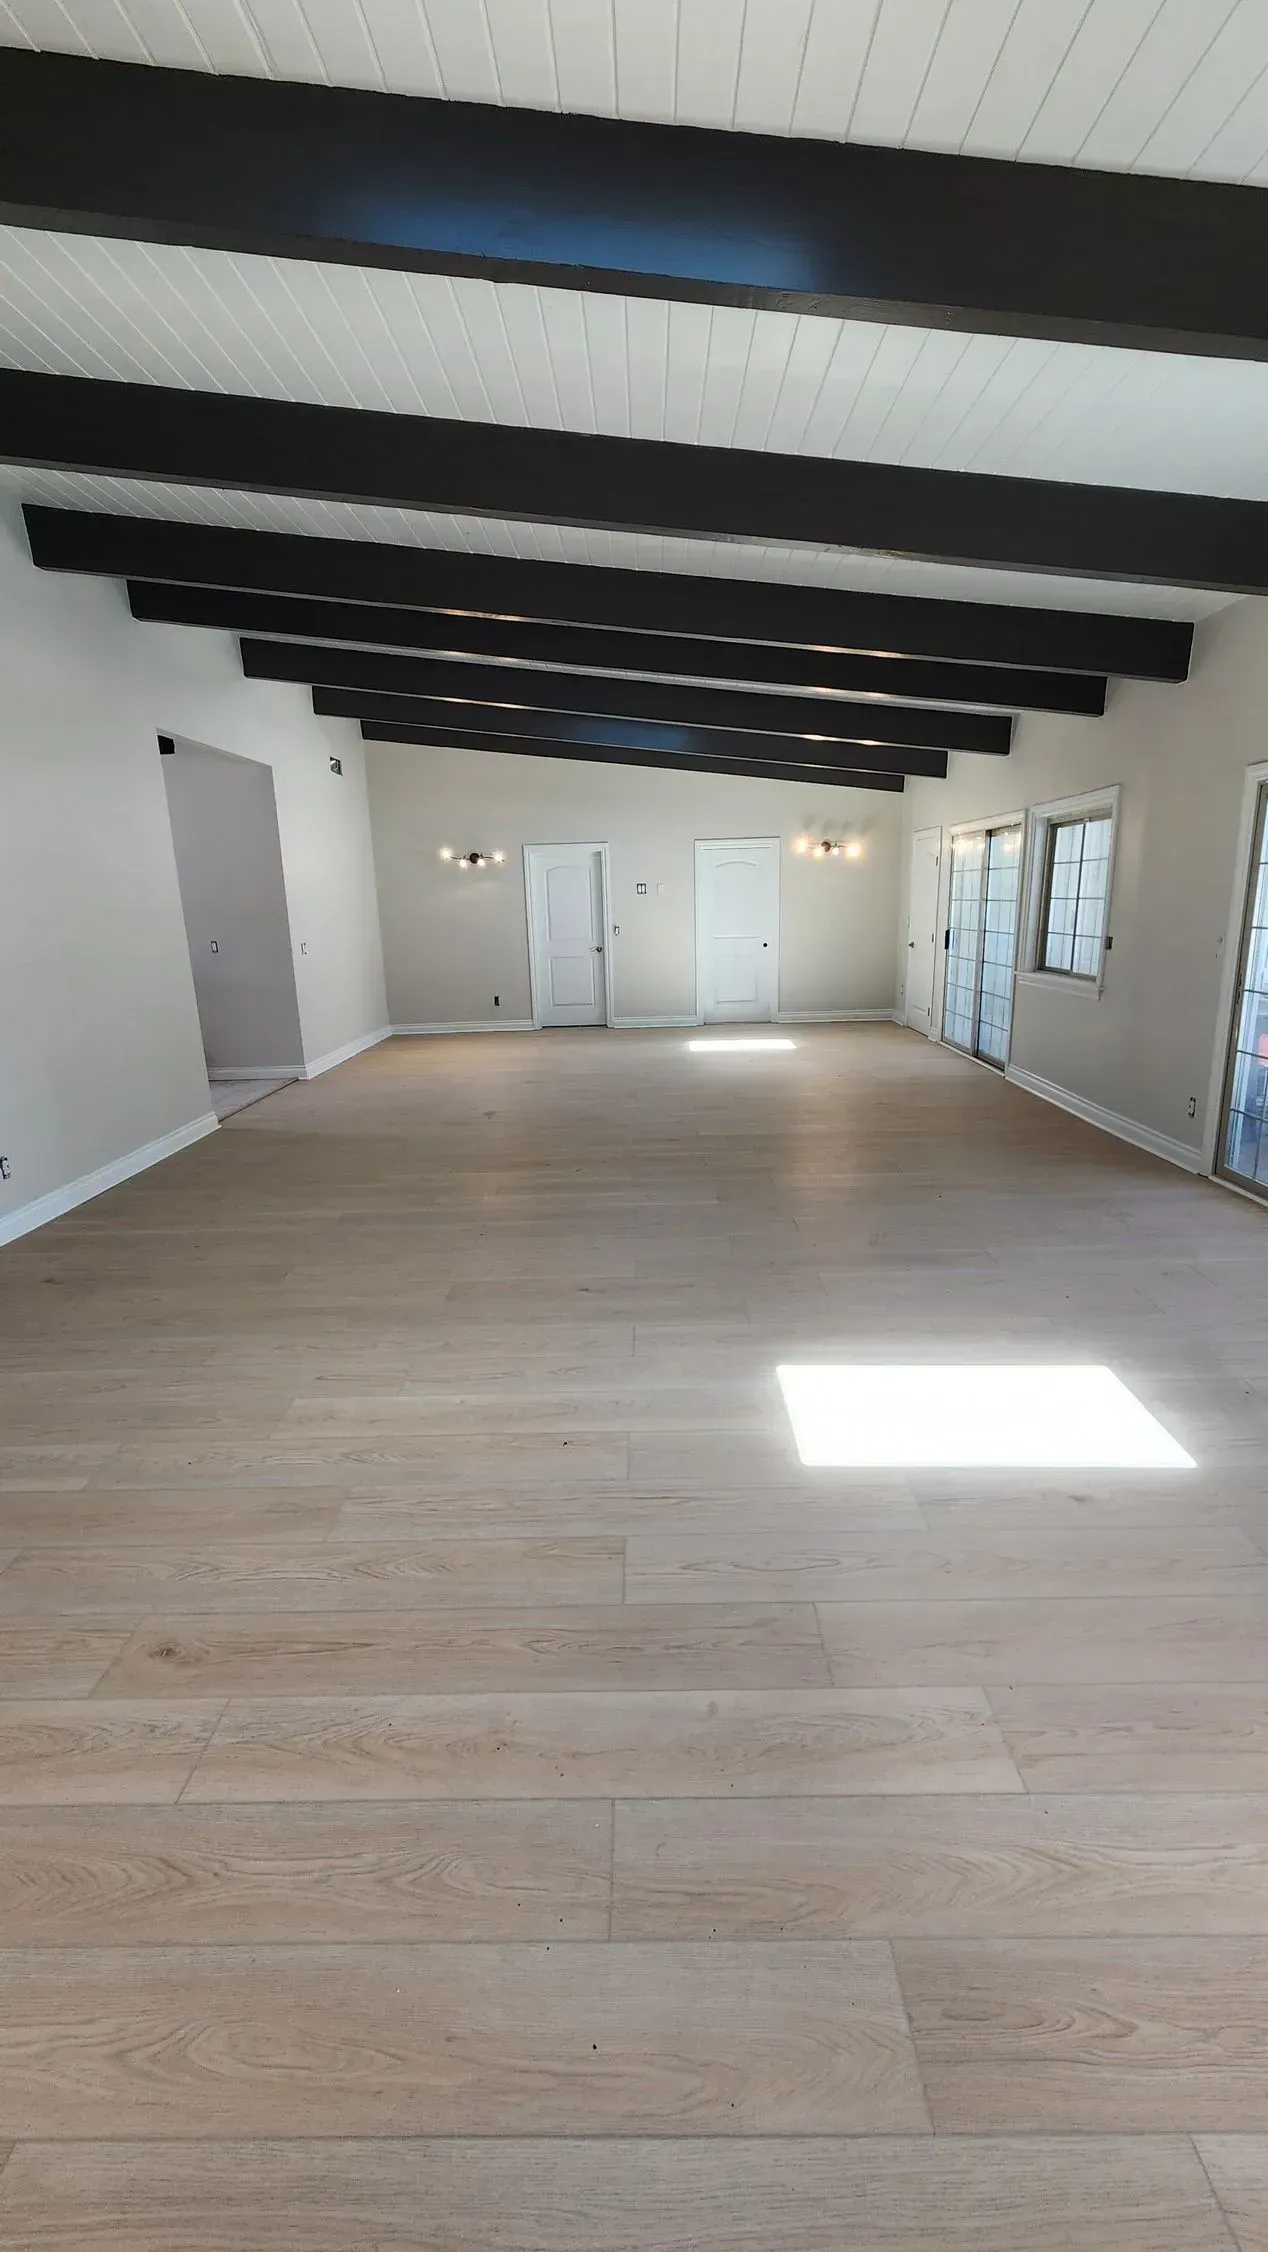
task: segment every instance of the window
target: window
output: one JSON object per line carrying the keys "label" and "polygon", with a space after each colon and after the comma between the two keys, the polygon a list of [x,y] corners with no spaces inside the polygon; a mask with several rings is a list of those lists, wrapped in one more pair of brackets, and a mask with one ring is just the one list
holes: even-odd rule
{"label": "window", "polygon": [[1024,978],[1038,977],[1064,983],[1069,990],[1100,993],[1109,945],[1108,924],[1119,791],[1116,784],[1092,797],[1066,800],[1034,808]]}

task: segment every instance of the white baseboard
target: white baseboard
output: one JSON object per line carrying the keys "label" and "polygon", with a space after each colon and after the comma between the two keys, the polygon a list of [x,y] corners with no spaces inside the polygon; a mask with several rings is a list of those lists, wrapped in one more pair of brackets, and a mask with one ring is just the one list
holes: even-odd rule
{"label": "white baseboard", "polygon": [[497,1019],[432,1023],[394,1024],[391,1028],[390,1037],[461,1035],[479,1033],[530,1032],[536,1029],[531,1019]]}
{"label": "white baseboard", "polygon": [[210,1110],[170,1133],[149,1142],[7,1214],[0,1214],[0,1245],[16,1240],[175,1154],[218,1129],[218,1119]]}
{"label": "white baseboard", "polygon": [[1010,1065],[1005,1074],[1007,1081],[1072,1114],[1105,1132],[1192,1173],[1202,1173],[1203,1157],[1200,1149],[1159,1133],[1129,1118],[1101,1106],[1035,1074]]}
{"label": "white baseboard", "polygon": [[651,1030],[697,1028],[699,1020],[695,1015],[676,1014],[659,1016],[614,1016],[611,1020],[611,1028],[622,1030]]}
{"label": "white baseboard", "polygon": [[893,1022],[893,1012],[891,1007],[864,1009],[852,1009],[832,1011],[779,1012],[773,1021],[782,1024]]}
{"label": "white baseboard", "polygon": [[299,1067],[290,1067],[290,1075],[310,1080],[350,1060],[359,1054],[391,1038],[395,1027],[383,1026]]}
{"label": "white baseboard", "polygon": [[243,1081],[296,1079],[304,1075],[303,1064],[290,1063],[273,1066],[247,1066],[208,1071],[209,1082],[213,1084]]}

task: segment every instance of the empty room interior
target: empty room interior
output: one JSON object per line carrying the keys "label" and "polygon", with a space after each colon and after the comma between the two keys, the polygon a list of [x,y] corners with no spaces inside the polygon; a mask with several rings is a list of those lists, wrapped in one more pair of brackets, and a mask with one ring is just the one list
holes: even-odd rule
{"label": "empty room interior", "polygon": [[30,2252],[1268,2252],[1268,0],[0,0],[0,2248]]}

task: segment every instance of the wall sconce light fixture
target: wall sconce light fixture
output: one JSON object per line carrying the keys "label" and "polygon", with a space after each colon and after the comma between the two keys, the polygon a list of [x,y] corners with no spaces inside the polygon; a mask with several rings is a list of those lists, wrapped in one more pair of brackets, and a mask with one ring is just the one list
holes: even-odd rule
{"label": "wall sconce light fixture", "polygon": [[472,869],[479,870],[491,865],[502,866],[507,858],[503,850],[486,851],[479,850],[457,853],[450,847],[446,846],[439,849],[440,860],[456,865],[459,870]]}
{"label": "wall sconce light fixture", "polygon": [[820,859],[839,857],[854,861],[862,857],[864,848],[860,839],[817,839],[802,835],[793,840],[791,849],[795,854]]}

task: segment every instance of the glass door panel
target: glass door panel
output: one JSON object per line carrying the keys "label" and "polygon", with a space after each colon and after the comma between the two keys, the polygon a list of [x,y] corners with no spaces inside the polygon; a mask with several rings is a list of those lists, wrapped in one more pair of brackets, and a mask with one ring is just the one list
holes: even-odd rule
{"label": "glass door panel", "polygon": [[958,834],[952,837],[944,996],[943,1039],[972,1052],[975,1039],[979,959],[981,950],[985,838],[983,834]]}
{"label": "glass door panel", "polygon": [[988,833],[985,866],[983,939],[975,1052],[979,1057],[1002,1068],[1007,1060],[1010,1040],[1021,863],[1021,825]]}
{"label": "glass door panel", "polygon": [[943,1039],[1000,1068],[1006,1063],[1010,1038],[1020,889],[1022,826],[1015,825],[952,836],[943,1032]]}
{"label": "glass door panel", "polygon": [[1221,1132],[1219,1171],[1268,1197],[1268,789],[1261,789],[1256,815],[1255,838],[1240,959]]}

